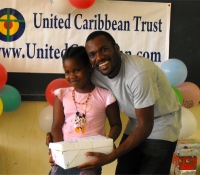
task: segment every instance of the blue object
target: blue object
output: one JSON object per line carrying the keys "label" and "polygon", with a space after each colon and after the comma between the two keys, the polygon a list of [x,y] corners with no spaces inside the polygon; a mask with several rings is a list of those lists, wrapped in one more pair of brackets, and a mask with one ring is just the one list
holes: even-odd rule
{"label": "blue object", "polygon": [[180,60],[175,58],[172,58],[162,63],[161,68],[161,69],[165,74],[166,75],[168,80],[170,84],[170,85],[175,87],[180,85],[181,84],[185,81],[187,76],[187,71],[188,73],[186,65]]}

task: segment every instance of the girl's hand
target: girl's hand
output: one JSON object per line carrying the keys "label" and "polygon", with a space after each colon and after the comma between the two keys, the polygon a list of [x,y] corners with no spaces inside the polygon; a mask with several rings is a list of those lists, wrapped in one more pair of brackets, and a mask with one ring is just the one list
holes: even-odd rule
{"label": "girl's hand", "polygon": [[53,141],[52,137],[51,132],[48,132],[46,135],[46,144],[49,148],[49,143],[52,142],[53,142]]}
{"label": "girl's hand", "polygon": [[57,166],[54,160],[53,159],[51,152],[51,149],[49,149],[49,154],[48,152],[49,156],[49,162],[51,165],[52,166]]}

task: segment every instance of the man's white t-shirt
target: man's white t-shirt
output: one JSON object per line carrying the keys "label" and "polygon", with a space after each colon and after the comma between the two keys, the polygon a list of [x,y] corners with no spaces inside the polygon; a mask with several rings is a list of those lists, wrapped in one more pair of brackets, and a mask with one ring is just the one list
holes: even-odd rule
{"label": "man's white t-shirt", "polygon": [[92,78],[93,83],[98,86],[111,90],[115,96],[118,102],[121,111],[129,117],[129,121],[127,125],[125,130],[125,134],[131,134],[137,126],[138,122],[135,113],[135,108],[144,108],[149,106],[154,105],[154,126],[153,130],[148,139],[158,139],[170,141],[176,141],[179,135],[181,126],[181,106],[176,95],[171,86],[167,78],[160,68],[154,63],[150,60],[142,57],[124,54],[121,54],[121,67],[118,75],[111,79],[103,75],[96,70],[94,70]]}

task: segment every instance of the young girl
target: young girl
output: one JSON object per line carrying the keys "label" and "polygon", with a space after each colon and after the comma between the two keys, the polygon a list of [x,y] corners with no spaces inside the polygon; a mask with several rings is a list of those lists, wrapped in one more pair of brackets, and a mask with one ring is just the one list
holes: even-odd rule
{"label": "young girl", "polygon": [[[118,104],[115,98],[111,92],[105,89],[100,88],[95,86],[90,80],[90,76],[92,72],[92,68],[87,54],[85,48],[81,46],[74,47],[70,46],[66,51],[63,57],[63,66],[65,73],[65,79],[70,83],[72,87],[56,89],[54,93],[56,96],[54,103],[53,112],[53,122],[51,132],[53,138],[53,142],[65,141],[79,138],[97,135],[106,135],[105,130],[105,125],[106,117],[107,115],[110,126],[108,137],[116,140],[119,135],[121,131],[121,123]],[[66,170],[58,166],[54,166],[49,174],[60,175],[97,175],[101,174],[101,169],[96,169],[92,171],[84,171],[75,167],[75,168],[68,169]]]}

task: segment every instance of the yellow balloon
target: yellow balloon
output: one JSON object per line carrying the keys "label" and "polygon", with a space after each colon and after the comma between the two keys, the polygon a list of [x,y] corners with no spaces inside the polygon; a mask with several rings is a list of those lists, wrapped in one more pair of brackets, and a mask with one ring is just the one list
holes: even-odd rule
{"label": "yellow balloon", "polygon": [[3,110],[3,104],[1,98],[0,100],[0,116],[2,114]]}

